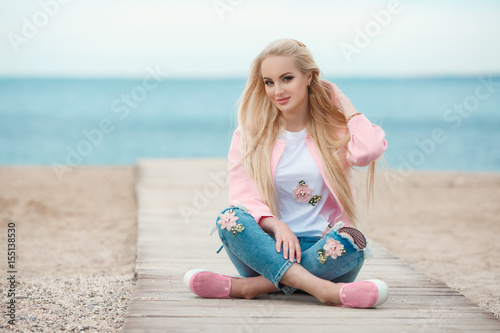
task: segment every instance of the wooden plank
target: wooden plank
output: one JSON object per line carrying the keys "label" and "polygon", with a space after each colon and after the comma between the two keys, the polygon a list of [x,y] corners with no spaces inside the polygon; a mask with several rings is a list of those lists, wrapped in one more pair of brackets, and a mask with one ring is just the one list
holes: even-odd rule
{"label": "wooden plank", "polygon": [[473,324],[465,322],[454,323],[451,321],[443,325],[428,323],[426,319],[416,320],[410,323],[406,320],[392,320],[384,318],[375,323],[368,323],[361,319],[331,320],[327,319],[320,321],[303,323],[299,321],[291,323],[285,320],[281,321],[270,321],[260,318],[246,318],[242,317],[228,321],[218,318],[202,318],[172,317],[167,320],[161,317],[134,317],[127,320],[122,328],[128,332],[273,332],[318,332],[327,329],[337,332],[371,332],[376,333],[399,332],[423,332],[427,333],[440,332],[499,332],[496,328],[489,325]]}
{"label": "wooden plank", "polygon": [[[130,307],[130,316],[166,317],[189,316],[198,317],[238,317],[233,309],[238,309],[238,316],[247,316],[254,314],[268,318],[290,318],[290,313],[293,313],[293,318],[319,318],[323,317],[336,318],[345,318],[350,317],[368,320],[386,317],[396,318],[421,317],[451,318],[455,320],[459,320],[465,317],[470,318],[479,318],[490,319],[498,325],[498,320],[490,316],[486,312],[468,311],[469,308],[477,308],[471,306],[458,309],[448,306],[443,308],[424,307],[411,313],[404,308],[392,306],[378,309],[351,309],[327,306],[309,298],[305,300],[288,300],[284,304],[275,300],[263,299],[243,302],[239,300],[235,301],[189,302],[174,299],[169,301],[161,300],[150,300],[138,299]],[[142,312],[147,311],[147,315]]]}
{"label": "wooden plank", "polygon": [[[298,293],[288,296],[278,293],[264,295],[254,300],[233,299],[223,300],[197,298],[182,283],[183,274],[191,268],[205,268],[228,274],[237,274],[224,251],[219,254],[215,253],[221,244],[217,236],[208,237],[208,232],[214,224],[218,212],[227,205],[227,188],[219,178],[226,168],[226,161],[219,159],[204,160],[142,160],[138,162],[136,192],[138,203],[138,229],[136,271],[137,281],[136,290],[128,306],[122,332],[198,332],[202,331],[225,332],[274,332],[279,331],[296,332],[324,330],[325,325],[331,325],[338,332],[409,332],[500,332],[500,322],[489,312],[485,311],[443,283],[430,278],[412,268],[379,245],[371,242],[375,258],[366,261],[357,279],[377,278],[385,280],[391,288],[388,302],[376,309],[352,309],[323,305],[313,297],[304,293]],[[187,215],[180,207],[189,208]],[[195,251],[190,244],[196,244]]]}

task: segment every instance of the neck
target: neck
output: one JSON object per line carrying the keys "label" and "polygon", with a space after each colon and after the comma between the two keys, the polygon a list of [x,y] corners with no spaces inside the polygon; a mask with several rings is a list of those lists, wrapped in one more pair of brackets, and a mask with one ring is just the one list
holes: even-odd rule
{"label": "neck", "polygon": [[309,116],[309,105],[307,104],[303,109],[298,112],[290,112],[284,113],[282,114],[286,122],[286,130],[290,132],[298,132],[306,128]]}

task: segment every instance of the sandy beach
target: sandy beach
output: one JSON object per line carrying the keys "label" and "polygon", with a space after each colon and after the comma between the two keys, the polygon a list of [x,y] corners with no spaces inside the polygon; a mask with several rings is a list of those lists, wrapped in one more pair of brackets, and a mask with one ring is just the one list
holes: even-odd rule
{"label": "sandy beach", "polygon": [[[116,332],[122,325],[127,303],[134,290],[134,275],[136,236],[136,207],[134,189],[134,167],[79,167],[68,173],[59,181],[51,167],[0,167],[0,247],[6,250],[7,224],[11,220],[16,222],[16,326],[8,325],[5,306],[1,310],[0,330],[9,327],[19,332],[34,331],[93,331]],[[2,279],[0,285],[2,295],[6,295],[7,254],[5,250],[1,258]]]}
{"label": "sandy beach", "polygon": [[377,196],[368,213],[366,209],[366,200],[360,199],[360,218],[364,224],[363,229],[367,235],[415,268],[429,276],[445,283],[485,309],[494,313],[496,317],[500,317],[500,244],[497,239],[500,229],[500,173],[433,172],[417,171],[406,177],[396,171],[391,171],[390,175],[381,173],[377,180]]}
{"label": "sandy beach", "polygon": [[[63,182],[59,181],[50,167],[0,167],[0,247],[6,250],[7,224],[13,220],[16,224],[16,297],[17,304],[16,325],[9,328],[18,331],[105,331],[116,332],[122,325],[127,303],[133,293],[136,232],[136,206],[134,190],[134,167],[79,167],[64,176]],[[496,239],[500,226],[498,219],[500,212],[500,174],[487,173],[428,172],[419,171],[408,175],[387,178],[382,172],[377,180],[377,197],[368,214],[364,208],[364,199],[360,198],[362,228],[369,237],[382,245],[420,271],[449,285],[486,309],[500,316],[500,263],[498,256],[500,245]],[[1,259],[2,278],[0,284],[3,295],[7,290],[7,253]],[[1,308],[0,329],[9,327],[6,309]]]}

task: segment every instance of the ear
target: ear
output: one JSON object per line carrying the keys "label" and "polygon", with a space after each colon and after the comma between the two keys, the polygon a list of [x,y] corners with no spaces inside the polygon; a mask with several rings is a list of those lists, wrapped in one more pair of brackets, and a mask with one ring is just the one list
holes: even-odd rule
{"label": "ear", "polygon": [[312,80],[312,72],[310,72],[307,76],[307,85],[309,86]]}

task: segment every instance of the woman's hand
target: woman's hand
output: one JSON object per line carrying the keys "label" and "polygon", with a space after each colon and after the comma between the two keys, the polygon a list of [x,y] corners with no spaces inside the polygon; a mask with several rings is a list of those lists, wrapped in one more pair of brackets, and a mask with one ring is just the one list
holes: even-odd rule
{"label": "woman's hand", "polygon": [[334,105],[339,111],[339,112],[343,113],[347,120],[351,115],[352,115],[358,111],[354,107],[349,99],[340,89],[337,85],[326,80],[321,80],[321,84],[333,92],[333,96],[332,101]]}
{"label": "woman's hand", "polygon": [[301,260],[301,250],[299,242],[296,236],[287,224],[273,217],[265,217],[261,219],[259,224],[264,231],[273,233],[275,237],[276,241],[276,251],[280,252],[283,246],[283,259],[289,259],[292,263],[295,258],[299,264]]}

